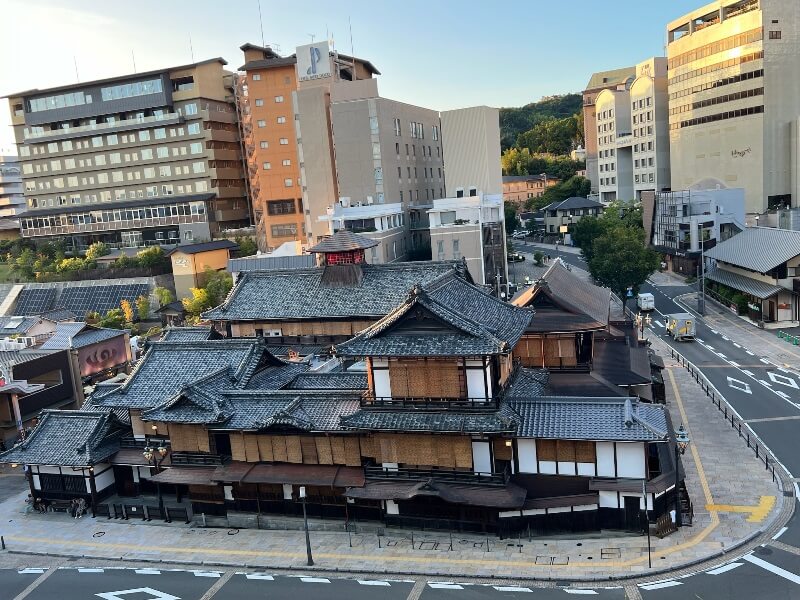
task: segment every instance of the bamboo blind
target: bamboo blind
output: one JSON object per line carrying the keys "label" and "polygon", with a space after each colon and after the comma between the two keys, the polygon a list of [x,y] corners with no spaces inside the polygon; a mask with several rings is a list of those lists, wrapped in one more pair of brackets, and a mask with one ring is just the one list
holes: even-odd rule
{"label": "bamboo blind", "polygon": [[305,464],[319,464],[316,445],[313,437],[304,436],[300,438],[302,454],[302,462]]}
{"label": "bamboo blind", "polygon": [[285,439],[281,436],[271,436],[272,442],[273,453],[273,457],[274,461],[279,462],[288,462],[287,449]]}
{"label": "bamboo blind", "polygon": [[586,463],[595,463],[596,459],[595,448],[595,443],[592,441],[576,441],[576,461]]}
{"label": "bamboo blind", "polygon": [[557,460],[560,462],[575,462],[576,450],[574,441],[557,440],[556,447],[557,445]]}
{"label": "bamboo blind", "polygon": [[245,453],[248,462],[258,462],[260,459],[257,435],[246,434],[242,437],[244,438]]}
{"label": "bamboo blind", "polygon": [[287,462],[294,463],[302,463],[303,459],[300,438],[297,436],[286,436],[285,440],[287,456]]}
{"label": "bamboo blind", "polygon": [[240,461],[246,461],[245,447],[244,443],[243,434],[237,433],[230,434],[231,451],[233,460]]}
{"label": "bamboo blind", "polygon": [[389,364],[390,383],[392,395],[396,397],[441,397],[454,398],[463,397],[466,392],[466,385],[464,375],[456,362],[451,360],[420,360],[406,361],[392,360]]}
{"label": "bamboo blind", "polygon": [[541,461],[557,461],[556,440],[537,439],[536,444],[537,458]]}
{"label": "bamboo blind", "polygon": [[470,439],[463,436],[436,436],[409,434],[377,434],[374,438],[375,460],[379,463],[395,463],[448,468],[465,467],[472,468],[472,451]]}
{"label": "bamboo blind", "polygon": [[344,437],[345,455],[345,464],[349,466],[361,466],[361,459],[359,442],[357,437]]}
{"label": "bamboo blind", "polygon": [[331,437],[330,440],[333,464],[346,464],[345,444],[343,437]]}
{"label": "bamboo blind", "polygon": [[512,460],[512,447],[506,445],[506,440],[502,439],[494,439],[493,442],[494,458],[500,460]]}
{"label": "bamboo blind", "polygon": [[316,449],[319,461],[319,464],[333,464],[333,460],[331,447],[329,438],[323,437],[317,437],[315,440]]}
{"label": "bamboo blind", "polygon": [[259,435],[257,438],[259,453],[261,461],[270,462],[274,462],[274,457],[271,436]]}
{"label": "bamboo blind", "polygon": [[170,424],[169,429],[169,433],[172,450],[175,451],[196,452],[200,450],[198,442],[198,436],[195,430],[197,426],[191,425]]}
{"label": "bamboo blind", "polygon": [[360,446],[360,451],[362,456],[368,457],[375,458],[377,453],[376,448],[375,440],[372,436],[368,435],[364,435],[359,438]]}

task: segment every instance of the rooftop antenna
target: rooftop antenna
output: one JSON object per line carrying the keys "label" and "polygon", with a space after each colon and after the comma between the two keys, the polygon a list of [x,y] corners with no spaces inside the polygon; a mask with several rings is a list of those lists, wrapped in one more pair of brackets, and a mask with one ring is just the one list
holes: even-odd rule
{"label": "rooftop antenna", "polygon": [[189,42],[190,50],[191,62],[194,63],[193,47],[192,42],[191,34],[189,34]]}
{"label": "rooftop antenna", "polygon": [[135,60],[135,54],[133,49],[132,48],[131,52],[133,67],[133,72],[136,73],[137,71]]}
{"label": "rooftop antenna", "polygon": [[350,36],[351,46],[351,55],[353,67],[353,80],[355,81],[357,78],[356,67],[356,63],[354,50],[352,28],[351,19],[348,15],[348,23]]}
{"label": "rooftop antenna", "polygon": [[76,77],[76,81],[79,82],[81,82],[80,81],[77,64],[76,56],[74,55],[73,54],[73,59]]}
{"label": "rooftop antenna", "polygon": [[311,43],[313,44],[315,40],[315,34],[311,33],[308,33],[310,34],[306,34],[311,38]]}
{"label": "rooftop antenna", "polygon": [[263,22],[261,8],[260,0],[258,0],[258,4],[259,20],[261,35],[262,47],[266,46],[265,41],[263,26]]}

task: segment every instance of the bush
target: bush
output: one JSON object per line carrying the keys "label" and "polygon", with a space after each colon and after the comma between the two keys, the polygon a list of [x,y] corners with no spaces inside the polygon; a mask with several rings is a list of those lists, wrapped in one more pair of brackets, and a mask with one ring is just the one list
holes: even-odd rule
{"label": "bush", "polygon": [[154,293],[159,302],[159,306],[162,307],[175,301],[175,297],[171,291],[167,288],[158,286],[154,289]]}
{"label": "bush", "polygon": [[739,315],[747,314],[748,310],[748,299],[742,294],[737,293],[731,298],[731,302],[736,305],[738,313]]}
{"label": "bush", "polygon": [[533,256],[535,263],[536,266],[539,267],[543,266],[543,262],[544,256],[542,252],[538,251],[536,251]]}

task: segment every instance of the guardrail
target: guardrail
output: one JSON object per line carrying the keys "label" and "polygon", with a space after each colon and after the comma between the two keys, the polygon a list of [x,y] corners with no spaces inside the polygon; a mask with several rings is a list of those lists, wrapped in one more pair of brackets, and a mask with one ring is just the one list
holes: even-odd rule
{"label": "guardrail", "polygon": [[433,479],[443,482],[466,484],[477,484],[503,486],[508,482],[509,476],[508,469],[501,473],[484,474],[462,471],[416,469],[400,468],[394,469],[383,467],[374,466],[365,468],[365,476],[370,479],[405,480],[424,480]]}
{"label": "guardrail", "polygon": [[771,470],[772,479],[774,483],[781,478],[776,476],[775,465],[778,461],[774,457],[770,458],[770,452],[763,444],[759,445],[759,439],[749,426],[728,403],[715,387],[696,366],[670,346],[671,358],[677,360],[680,365],[686,368],[689,373],[694,379],[723,416],[726,421],[730,423],[732,428],[737,431],[739,437],[746,441],[748,448],[753,450],[757,459],[764,462],[766,470]]}

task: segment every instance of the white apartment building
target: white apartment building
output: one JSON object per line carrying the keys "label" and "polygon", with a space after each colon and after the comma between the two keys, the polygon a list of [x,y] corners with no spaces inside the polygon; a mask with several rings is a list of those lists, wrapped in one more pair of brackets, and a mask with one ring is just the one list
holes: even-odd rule
{"label": "white apartment building", "polygon": [[601,201],[640,199],[642,191],[659,191],[670,188],[670,161],[668,131],[668,108],[666,74],[666,58],[654,57],[635,65],[636,78],[602,90],[595,98],[597,148],[598,188]]}
{"label": "white apartment building", "polygon": [[798,206],[800,199],[800,137],[797,130],[800,112],[800,2],[793,0],[717,0],[680,17],[667,25],[668,86],[670,109],[669,124],[673,189],[686,189],[701,179],[714,178],[725,186],[745,188],[746,212],[759,214],[769,209]]}
{"label": "white apartment building", "polygon": [[17,156],[0,152],[0,218],[4,218],[13,217],[25,210],[26,205],[24,195],[21,167]]}

